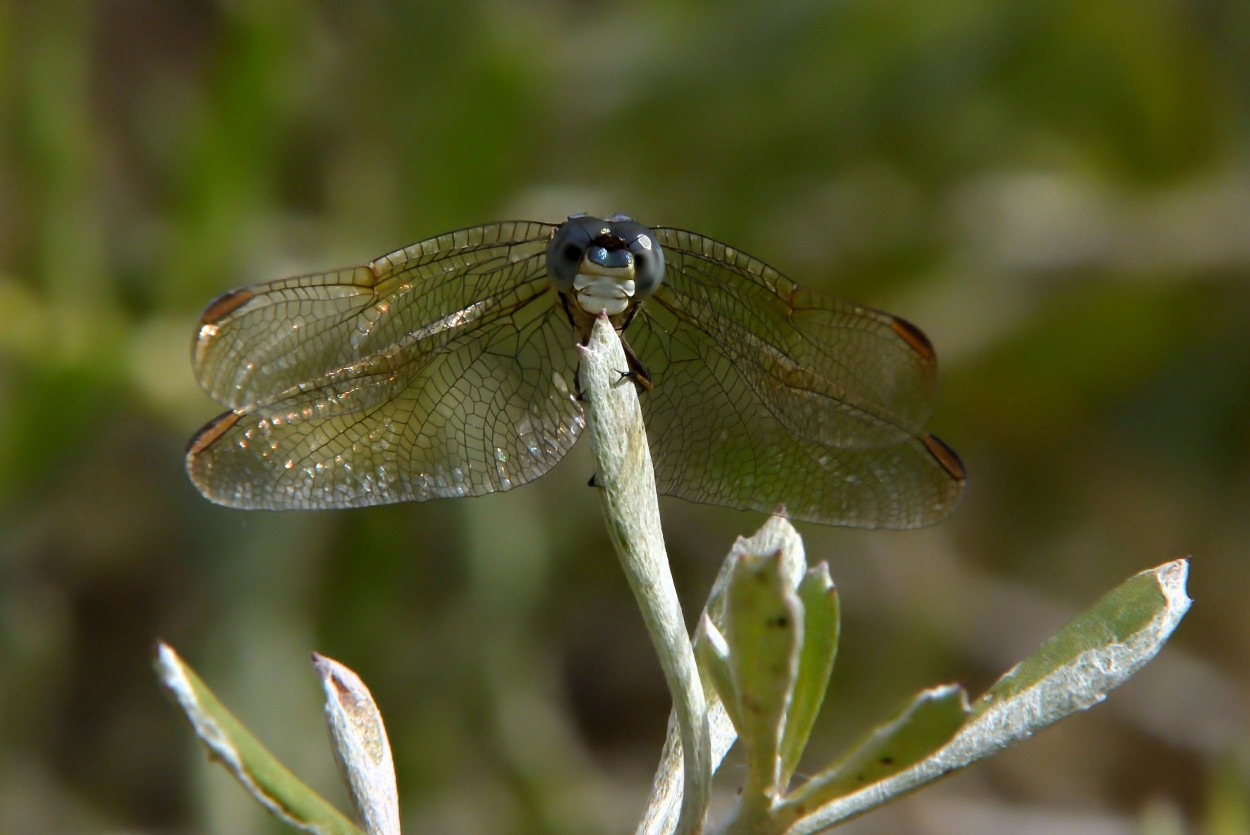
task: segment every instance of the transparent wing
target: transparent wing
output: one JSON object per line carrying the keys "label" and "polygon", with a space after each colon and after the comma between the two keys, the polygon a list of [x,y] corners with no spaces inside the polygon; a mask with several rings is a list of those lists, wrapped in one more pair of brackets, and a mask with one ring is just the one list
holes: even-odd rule
{"label": "transparent wing", "polygon": [[791,517],[828,524],[900,528],[929,524],[946,515],[957,503],[965,483],[962,465],[953,451],[919,428],[932,407],[936,362],[931,345],[919,330],[901,319],[797,286],[765,264],[716,241],[680,230],[654,229],[666,256],[666,279],[627,328],[627,339],[652,376],[654,388],[643,400],[660,491],[683,499],[770,512],[783,505]]}
{"label": "transparent wing", "polygon": [[188,447],[187,468],[194,482],[209,499],[230,506],[273,509],[346,507],[487,493],[523,484],[549,470],[572,447],[584,425],[582,409],[573,396],[576,357],[572,330],[554,304],[543,260],[551,225],[517,222],[474,227],[429,239],[357,268],[282,280],[225,294],[205,310],[193,349],[195,371],[205,390],[232,408],[199,432]]}

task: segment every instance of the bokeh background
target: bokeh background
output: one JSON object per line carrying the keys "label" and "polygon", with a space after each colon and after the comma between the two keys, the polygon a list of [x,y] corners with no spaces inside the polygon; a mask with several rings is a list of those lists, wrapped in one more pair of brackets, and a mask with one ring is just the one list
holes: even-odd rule
{"label": "bokeh background", "polygon": [[[850,826],[848,832],[1247,832],[1246,692],[1250,657],[1250,285],[1250,6],[1243,0],[852,0],[786,3],[398,2],[0,1],[0,832],[280,832],[199,750],[149,671],[151,641],[168,639],[298,774],[345,806],[325,740],[309,650],[339,658],[365,676],[388,718],[409,832],[610,833],[633,831],[663,736],[669,697],[599,517],[584,448],[533,486],[487,498],[318,514],[239,513],[209,505],[182,474],[183,444],[219,408],[195,387],[187,353],[198,312],[212,296],[242,283],[361,262],[424,237],[488,220],[626,211],[645,222],[690,227],[766,259],[800,282],[904,315],[927,330],[944,362],[934,428],[964,456],[972,481],[954,517],[929,531],[878,533],[801,526],[811,558],[828,560],[844,601],[843,648],[809,763],[813,770],[921,687],[951,680],[978,692],[1079,610],[1133,572],[1191,553],[1193,609],[1161,657],[1108,701],[1009,752]],[[762,516],[667,501],[662,506],[674,571],[688,610],[696,612],[732,539],[759,526]],[[733,760],[719,786],[734,789]]]}

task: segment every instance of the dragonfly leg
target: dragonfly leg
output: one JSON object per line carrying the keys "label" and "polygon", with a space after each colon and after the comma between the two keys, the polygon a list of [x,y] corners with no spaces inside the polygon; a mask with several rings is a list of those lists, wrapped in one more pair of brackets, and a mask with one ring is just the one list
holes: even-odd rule
{"label": "dragonfly leg", "polygon": [[651,375],[621,333],[621,340],[626,356],[629,369],[621,373],[621,378],[631,378],[640,393],[650,392],[654,387]]}

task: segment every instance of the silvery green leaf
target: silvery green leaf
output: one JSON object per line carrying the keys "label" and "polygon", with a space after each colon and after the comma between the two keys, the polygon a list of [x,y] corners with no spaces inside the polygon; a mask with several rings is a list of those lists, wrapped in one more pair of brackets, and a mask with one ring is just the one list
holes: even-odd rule
{"label": "silvery green leaf", "polygon": [[694,645],[696,658],[701,672],[724,707],[735,727],[742,721],[737,714],[739,703],[729,659],[729,648],[723,636],[707,615],[704,613],[696,630]]}
{"label": "silvery green leaf", "polygon": [[803,614],[803,636],[795,685],[782,737],[780,787],[788,784],[801,757],[825,697],[837,652],[840,625],[838,596],[825,562],[807,571],[798,588]]}
{"label": "silvery green leaf", "polygon": [[1112,591],[1062,629],[1031,656],[1007,673],[973,707],[971,715],[947,745],[905,770],[806,812],[787,832],[791,835],[820,832],[1005,748],[1068,715],[1098,703],[1156,655],[1186,613],[1191,602],[1186,594],[1187,560],[1176,560],[1137,574]]}
{"label": "silvery green leaf", "polygon": [[780,765],[779,753],[783,724],[788,710],[798,666],[798,648],[802,640],[802,609],[792,585],[783,575],[780,553],[766,556],[745,555],[737,561],[726,598],[725,638],[729,648],[729,662],[737,704],[729,713],[740,720],[737,729],[747,757],[747,778],[741,799],[744,807],[759,802],[767,806],[779,791]]}
{"label": "silvery green leaf", "polygon": [[266,810],[284,822],[304,832],[326,835],[364,835],[348,819],[283,766],[218,700],[191,668],[185,664],[170,646],[158,643],[154,665],[161,683],[182,710],[197,736],[213,758],[220,762]]}
{"label": "silvery green leaf", "polygon": [[325,716],[334,746],[334,754],[367,835],[399,835],[400,831],[397,790],[391,750],[381,715],[367,687],[353,671],[336,661],[314,653],[313,662],[325,693]]}
{"label": "silvery green leaf", "polygon": [[878,727],[834,765],[817,775],[786,797],[780,808],[782,814],[797,817],[800,813],[901,772],[931,754],[952,738],[969,714],[966,693],[957,685],[944,685],[920,692],[900,713]]}

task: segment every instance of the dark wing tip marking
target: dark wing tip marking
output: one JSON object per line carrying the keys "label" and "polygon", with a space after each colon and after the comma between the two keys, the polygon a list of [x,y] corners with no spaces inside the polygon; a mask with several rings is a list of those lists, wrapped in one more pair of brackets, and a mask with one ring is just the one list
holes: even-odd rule
{"label": "dark wing tip marking", "polygon": [[935,350],[929,339],[919,328],[902,318],[894,317],[891,326],[892,330],[901,338],[918,354],[925,359],[932,359],[935,355]]}
{"label": "dark wing tip marking", "polygon": [[921,439],[929,453],[954,480],[961,482],[966,481],[966,470],[957,453],[935,435],[929,434]]}
{"label": "dark wing tip marking", "polygon": [[191,438],[186,450],[186,454],[189,460],[200,454],[211,446],[237,423],[244,413],[232,410],[219,415],[204,426]]}
{"label": "dark wing tip marking", "polygon": [[200,317],[201,326],[216,324],[252,299],[254,295],[249,288],[239,288],[222,294],[209,303]]}

